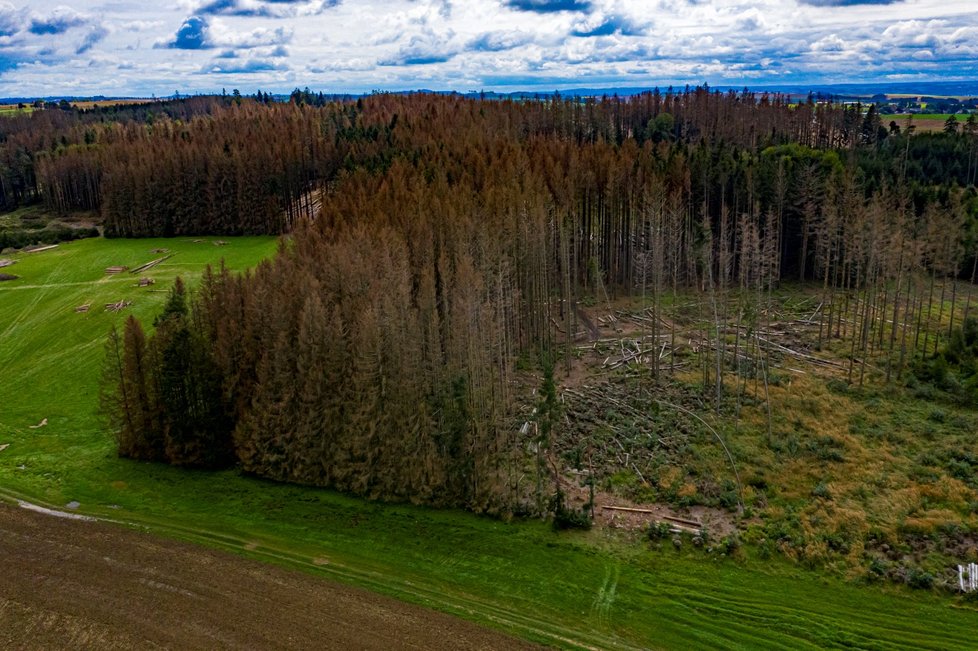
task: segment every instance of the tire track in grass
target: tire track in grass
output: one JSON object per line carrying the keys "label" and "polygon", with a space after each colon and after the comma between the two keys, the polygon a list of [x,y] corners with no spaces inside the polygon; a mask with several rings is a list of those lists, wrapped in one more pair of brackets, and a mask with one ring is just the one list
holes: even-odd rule
{"label": "tire track in grass", "polygon": [[[905,625],[900,628],[886,625],[888,621],[877,612],[872,615],[863,615],[855,604],[849,611],[845,621],[847,628],[842,630],[835,624],[832,615],[820,612],[788,600],[772,601],[767,593],[759,593],[756,598],[742,592],[732,592],[704,582],[700,585],[676,586],[674,601],[699,614],[702,622],[711,621],[713,617],[723,622],[741,622],[746,626],[745,633],[775,630],[790,637],[792,644],[778,645],[772,648],[850,648],[871,650],[892,649],[930,649],[967,648],[971,639],[948,640],[907,629]],[[760,648],[771,647],[771,641],[763,638],[743,648]]]}
{"label": "tire track in grass", "polygon": [[[19,313],[4,331],[0,337],[4,339],[14,336],[22,323],[31,315],[34,313],[41,300],[48,296],[49,287],[43,285],[37,288],[37,293],[33,296],[31,301],[21,309]],[[51,274],[57,273],[65,263],[63,261]],[[4,291],[9,291],[10,288],[4,288]]]}
{"label": "tire track in grass", "polygon": [[129,277],[114,276],[96,280],[88,281],[76,281],[44,283],[25,285],[12,285],[8,287],[3,287],[0,291],[9,291],[73,287],[94,286],[102,286],[110,284],[120,284],[124,283],[128,285],[133,284],[133,278]]}
{"label": "tire track in grass", "polygon": [[611,608],[615,600],[618,583],[620,576],[620,566],[617,564],[607,564],[605,568],[604,580],[593,601],[591,607],[591,613],[597,616],[599,620],[605,621],[609,620]]}

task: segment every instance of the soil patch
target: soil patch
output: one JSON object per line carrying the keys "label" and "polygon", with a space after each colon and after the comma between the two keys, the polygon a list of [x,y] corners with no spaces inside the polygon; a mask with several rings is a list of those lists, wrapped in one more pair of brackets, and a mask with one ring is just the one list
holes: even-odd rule
{"label": "soil patch", "polygon": [[531,649],[531,645],[450,616],[316,577],[187,544],[162,539],[107,523],[67,519],[0,504],[0,558],[4,559],[0,595],[0,648],[37,649],[66,648],[128,649],[135,648],[264,649]]}

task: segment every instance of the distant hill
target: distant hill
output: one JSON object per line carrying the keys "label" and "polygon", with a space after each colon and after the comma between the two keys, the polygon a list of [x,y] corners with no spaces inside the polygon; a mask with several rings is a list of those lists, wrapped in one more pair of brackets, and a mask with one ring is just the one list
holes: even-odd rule
{"label": "distant hill", "polygon": [[[711,89],[723,91],[748,89],[758,93],[768,92],[786,94],[796,98],[804,98],[811,94],[843,100],[850,99],[868,99],[879,96],[962,97],[978,97],[978,80],[965,81],[866,82],[837,84],[746,85],[711,85]],[[424,93],[439,94],[458,94],[496,99],[525,99],[539,97],[548,97],[558,94],[562,96],[601,96],[605,95],[632,96],[653,90],[656,86],[592,88],[586,87],[563,89],[530,89],[510,92],[484,91],[431,90],[422,88],[385,91],[394,94]],[[40,98],[47,102],[56,102],[64,99],[70,102],[89,101],[118,101],[122,102],[149,98],[123,97],[108,97],[99,95],[91,97],[75,96],[55,96]],[[374,94],[379,91],[360,93],[334,93],[328,89],[321,89],[329,99],[350,99]],[[27,97],[0,98],[0,104],[30,103],[39,98]],[[657,86],[663,93],[670,89],[680,91],[688,86],[684,84],[662,84]],[[269,97],[277,101],[289,101],[289,92],[272,92]],[[159,97],[161,101],[174,97]]]}

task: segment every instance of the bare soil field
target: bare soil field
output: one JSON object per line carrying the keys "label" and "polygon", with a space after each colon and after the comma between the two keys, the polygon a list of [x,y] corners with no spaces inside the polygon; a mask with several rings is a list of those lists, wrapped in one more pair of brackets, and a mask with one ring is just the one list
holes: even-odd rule
{"label": "bare soil field", "polygon": [[0,649],[94,648],[101,649],[156,648],[265,649],[529,649],[530,645],[444,614],[315,577],[183,543],[169,541],[107,523],[55,517],[0,503]]}

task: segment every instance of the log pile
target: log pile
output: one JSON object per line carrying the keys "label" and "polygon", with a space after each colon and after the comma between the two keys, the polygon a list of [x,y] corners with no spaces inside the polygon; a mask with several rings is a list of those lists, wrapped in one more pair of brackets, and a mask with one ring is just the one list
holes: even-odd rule
{"label": "log pile", "polygon": [[105,305],[105,311],[118,312],[128,307],[133,303],[129,300],[121,300],[114,303],[110,303]]}

